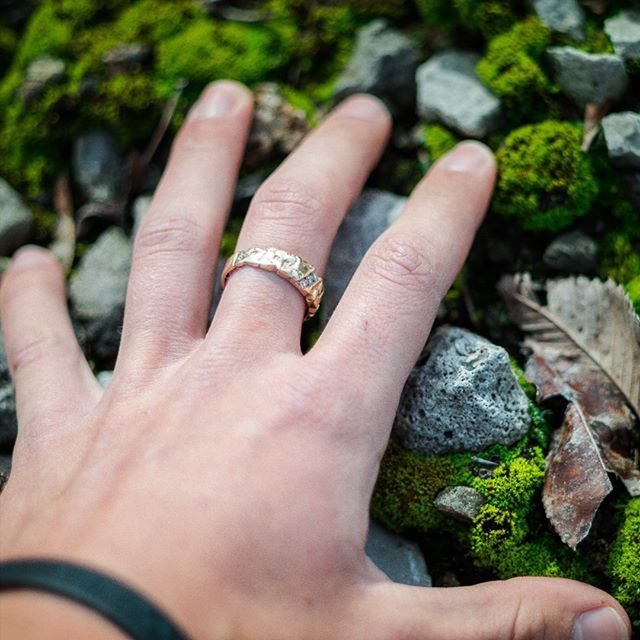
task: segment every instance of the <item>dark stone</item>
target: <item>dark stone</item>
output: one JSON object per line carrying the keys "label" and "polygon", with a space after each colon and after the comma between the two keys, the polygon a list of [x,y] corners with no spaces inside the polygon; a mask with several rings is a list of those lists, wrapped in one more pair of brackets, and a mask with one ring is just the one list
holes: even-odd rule
{"label": "dark stone", "polygon": [[338,80],[333,96],[339,100],[355,93],[366,92],[377,96],[388,102],[402,107],[412,105],[415,98],[415,74],[420,58],[420,49],[416,42],[400,31],[393,29],[385,19],[377,19],[360,29],[357,33],[353,52],[345,70]]}
{"label": "dark stone", "polygon": [[372,520],[370,524],[365,547],[365,553],[374,563],[383,572],[394,582],[409,585],[430,587],[432,583],[431,577],[428,572],[424,557],[418,545],[391,532]]}
{"label": "dark stone", "polygon": [[330,255],[325,275],[325,293],[320,310],[322,322],[326,322],[338,303],[352,276],[355,272],[367,250],[374,241],[399,215],[405,206],[406,198],[387,192],[371,189],[365,189],[347,214],[337,233]]}
{"label": "dark stone", "polygon": [[598,248],[594,240],[580,231],[573,231],[559,236],[548,246],[543,255],[543,262],[550,267],[560,272],[571,273],[591,273],[596,270],[598,261]]}
{"label": "dark stone", "polygon": [[85,328],[89,349],[94,356],[110,361],[116,357],[120,339],[126,291],[131,259],[131,242],[119,228],[113,227],[103,233],[82,258],[70,285],[70,298],[75,315]]}
{"label": "dark stone", "polygon": [[454,518],[463,522],[472,522],[478,515],[482,506],[487,502],[484,496],[474,488],[466,486],[453,486],[446,487],[437,494],[433,504],[438,510]]}
{"label": "dark stone", "polygon": [[420,116],[427,121],[438,121],[466,136],[482,138],[496,128],[500,121],[501,106],[499,99],[487,89],[476,75],[475,67],[481,56],[473,52],[449,50],[434,55],[418,68],[416,75],[418,93],[417,98],[417,109]]}
{"label": "dark stone", "polygon": [[29,208],[25,205],[20,196],[6,181],[0,178],[0,255],[9,255],[28,240],[33,227],[33,217]]}
{"label": "dark stone", "polygon": [[115,139],[111,134],[105,131],[97,130],[81,135],[76,139],[73,150],[73,168],[75,178],[87,199],[93,202],[108,203],[119,199],[126,175],[124,165],[118,151]]}

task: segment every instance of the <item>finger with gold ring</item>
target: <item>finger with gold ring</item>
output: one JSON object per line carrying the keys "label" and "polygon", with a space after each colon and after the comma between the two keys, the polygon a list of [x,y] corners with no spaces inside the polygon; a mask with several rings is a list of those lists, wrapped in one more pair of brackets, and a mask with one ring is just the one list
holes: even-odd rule
{"label": "finger with gold ring", "polygon": [[265,248],[254,247],[234,253],[226,262],[221,277],[222,288],[226,286],[227,279],[237,269],[248,266],[260,269],[274,273],[294,286],[304,297],[307,307],[305,320],[309,319],[315,315],[321,302],[324,291],[323,277],[319,276],[312,265],[299,256],[276,248]]}

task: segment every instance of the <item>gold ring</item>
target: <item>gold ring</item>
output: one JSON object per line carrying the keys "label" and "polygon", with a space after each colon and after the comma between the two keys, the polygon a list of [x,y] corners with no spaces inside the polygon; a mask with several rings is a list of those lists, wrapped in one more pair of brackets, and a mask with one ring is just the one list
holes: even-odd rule
{"label": "gold ring", "polygon": [[306,320],[315,315],[321,302],[324,291],[323,278],[318,275],[314,267],[299,256],[274,248],[262,248],[255,247],[235,252],[226,262],[221,277],[222,288],[224,288],[231,273],[244,266],[250,266],[274,273],[294,286],[303,296],[307,305]]}

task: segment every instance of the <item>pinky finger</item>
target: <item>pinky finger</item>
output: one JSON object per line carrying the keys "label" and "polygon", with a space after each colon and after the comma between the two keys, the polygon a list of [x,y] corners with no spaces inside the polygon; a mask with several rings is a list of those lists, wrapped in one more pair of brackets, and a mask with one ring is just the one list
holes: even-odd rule
{"label": "pinky finger", "polygon": [[8,364],[16,387],[16,400],[20,437],[38,436],[39,427],[65,421],[96,402],[101,397],[101,391],[83,355],[75,336],[67,310],[63,269],[51,253],[36,247],[27,247],[18,252],[7,272],[3,275],[0,290],[0,315]]}

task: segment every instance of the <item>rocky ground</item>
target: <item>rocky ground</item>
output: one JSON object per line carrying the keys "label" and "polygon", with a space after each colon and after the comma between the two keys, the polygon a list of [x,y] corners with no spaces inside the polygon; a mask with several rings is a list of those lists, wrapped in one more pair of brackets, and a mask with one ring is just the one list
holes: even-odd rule
{"label": "rocky ground", "polygon": [[[480,138],[496,151],[500,175],[493,204],[463,271],[441,305],[434,334],[407,382],[372,503],[374,519],[366,550],[393,579],[414,584],[450,586],[516,575],[561,575],[585,580],[609,590],[624,603],[640,631],[640,498],[612,476],[613,488],[575,552],[566,545],[546,517],[541,498],[552,434],[563,422],[563,407],[536,402],[535,390],[523,375],[522,333],[510,318],[495,285],[505,273],[529,272],[537,284],[577,275],[616,281],[640,312],[640,13],[634,0],[437,0],[391,1],[215,0],[47,0],[37,3],[0,0],[0,256],[8,256],[25,241],[53,246],[69,269],[70,306],[81,342],[102,384],[107,385],[118,347],[133,236],[160,176],[172,137],[199,91],[210,80],[227,76],[249,84],[256,94],[256,115],[221,255],[230,255],[248,202],[262,180],[339,98],[364,90],[383,98],[394,115],[395,132],[384,157],[339,231],[326,274],[327,292],[320,317],[307,327],[303,341],[310,347],[330,315],[367,247],[399,214],[408,194],[430,164],[464,137]],[[7,475],[16,428],[12,387],[0,344],[0,470]],[[638,456],[637,421],[630,448]]]}

